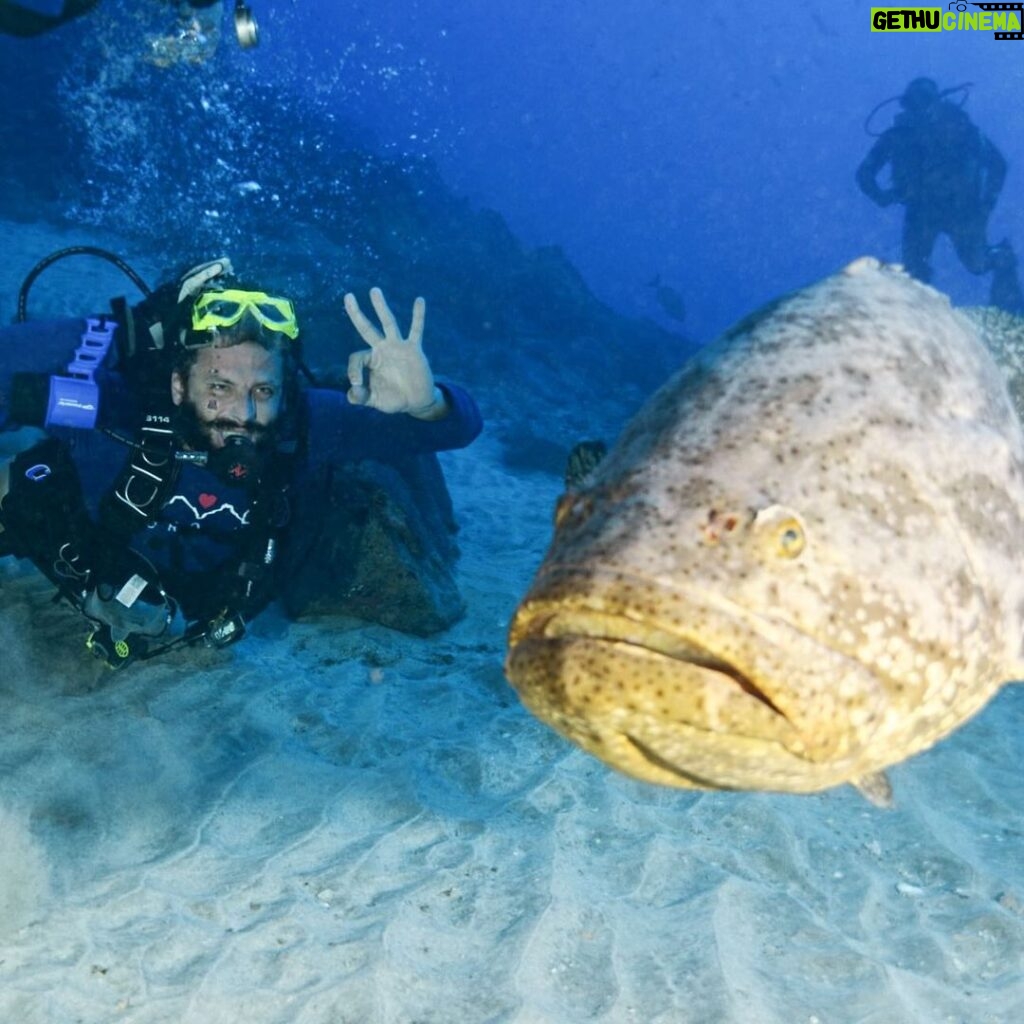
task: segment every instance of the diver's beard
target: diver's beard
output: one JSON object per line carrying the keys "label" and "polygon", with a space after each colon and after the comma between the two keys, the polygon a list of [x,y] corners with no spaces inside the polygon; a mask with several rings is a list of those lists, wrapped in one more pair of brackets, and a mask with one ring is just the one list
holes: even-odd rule
{"label": "diver's beard", "polygon": [[200,419],[194,403],[187,398],[176,408],[173,426],[176,434],[188,449],[200,451],[204,450],[212,452],[223,446],[214,446],[214,432],[220,431],[223,438],[234,431],[262,450],[273,447],[277,438],[276,425],[264,425],[253,422],[240,423],[230,420],[217,420],[205,422]]}
{"label": "diver's beard", "polygon": [[[190,450],[207,452],[206,467],[217,476],[234,485],[249,488],[258,487],[277,448],[278,432],[275,426],[220,420],[204,422],[199,419],[194,404],[186,400],[176,408],[173,427],[179,440]],[[225,442],[221,445],[214,446],[212,434],[219,430]]]}

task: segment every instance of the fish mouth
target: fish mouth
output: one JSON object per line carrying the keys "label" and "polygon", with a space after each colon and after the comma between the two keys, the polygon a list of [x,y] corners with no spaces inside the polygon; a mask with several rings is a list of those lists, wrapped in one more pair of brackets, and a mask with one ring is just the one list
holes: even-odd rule
{"label": "fish mouth", "polygon": [[733,664],[720,658],[715,657],[711,652],[691,644],[690,650],[683,656],[672,652],[670,657],[699,669],[716,674],[731,680],[744,693],[758,701],[775,713],[785,719],[787,714],[772,700],[770,696],[747,675]]}
{"label": "fish mouth", "polygon": [[815,790],[842,781],[841,772],[859,759],[878,727],[885,698],[871,669],[828,647],[785,620],[758,614],[721,598],[645,585],[637,577],[609,576],[580,594],[579,577],[562,579],[525,599],[511,623],[506,673],[525,705],[538,717],[597,757],[635,777],[663,784],[693,788]]}
{"label": "fish mouth", "polygon": [[645,781],[685,788],[712,789],[762,788],[750,782],[770,764],[799,761],[800,735],[778,700],[735,660],[719,654],[699,642],[629,618],[578,609],[531,618],[526,632],[512,642],[505,670],[527,708],[573,742],[619,770]]}

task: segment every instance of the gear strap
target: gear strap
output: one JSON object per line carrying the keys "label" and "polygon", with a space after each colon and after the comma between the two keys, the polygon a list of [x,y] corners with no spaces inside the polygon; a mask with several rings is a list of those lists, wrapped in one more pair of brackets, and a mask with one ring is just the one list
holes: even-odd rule
{"label": "gear strap", "polygon": [[154,519],[170,496],[178,474],[178,464],[175,458],[176,442],[169,415],[150,412],[145,416],[138,443],[131,444],[127,460],[112,488],[103,499],[100,506],[100,525],[115,536],[127,538]]}
{"label": "gear strap", "polygon": [[[254,489],[250,519],[233,564],[201,577],[199,589],[216,596],[214,614],[205,621],[194,622],[180,642],[194,643],[202,641],[218,646],[230,644],[244,636],[246,620],[262,609],[272,598],[273,570],[278,548],[277,534],[289,518],[286,478],[289,458],[279,452]],[[113,543],[130,544],[130,537],[156,518],[172,495],[179,474],[180,456],[191,454],[179,452],[170,416],[154,412],[145,416],[138,443],[129,442],[130,451],[122,471],[100,505],[100,529]],[[156,648],[148,657],[167,648]]]}

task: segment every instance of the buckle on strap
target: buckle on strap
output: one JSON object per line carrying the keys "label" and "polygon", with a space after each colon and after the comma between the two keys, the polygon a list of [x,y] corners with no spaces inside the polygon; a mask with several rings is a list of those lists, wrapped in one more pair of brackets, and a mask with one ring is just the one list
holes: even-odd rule
{"label": "buckle on strap", "polygon": [[106,357],[114,338],[116,323],[103,317],[86,318],[86,329],[81,338],[81,343],[67,367],[66,376],[54,374],[50,379],[50,388],[45,423],[45,427],[62,426],[83,429],[95,428],[99,406],[99,389],[93,375]]}

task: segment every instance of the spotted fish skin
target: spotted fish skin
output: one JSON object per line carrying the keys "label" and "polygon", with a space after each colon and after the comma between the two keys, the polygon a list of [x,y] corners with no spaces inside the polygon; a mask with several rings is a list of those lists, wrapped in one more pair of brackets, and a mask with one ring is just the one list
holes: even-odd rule
{"label": "spotted fish skin", "polygon": [[1024,628],[1024,437],[1001,374],[970,324],[943,295],[867,257],[836,275],[760,310],[703,351],[651,397],[582,488],[561,498],[552,545],[510,627],[506,672],[528,709],[580,746],[630,776],[672,786],[809,792],[864,779],[932,745],[979,710],[1004,682],[1021,677]]}

